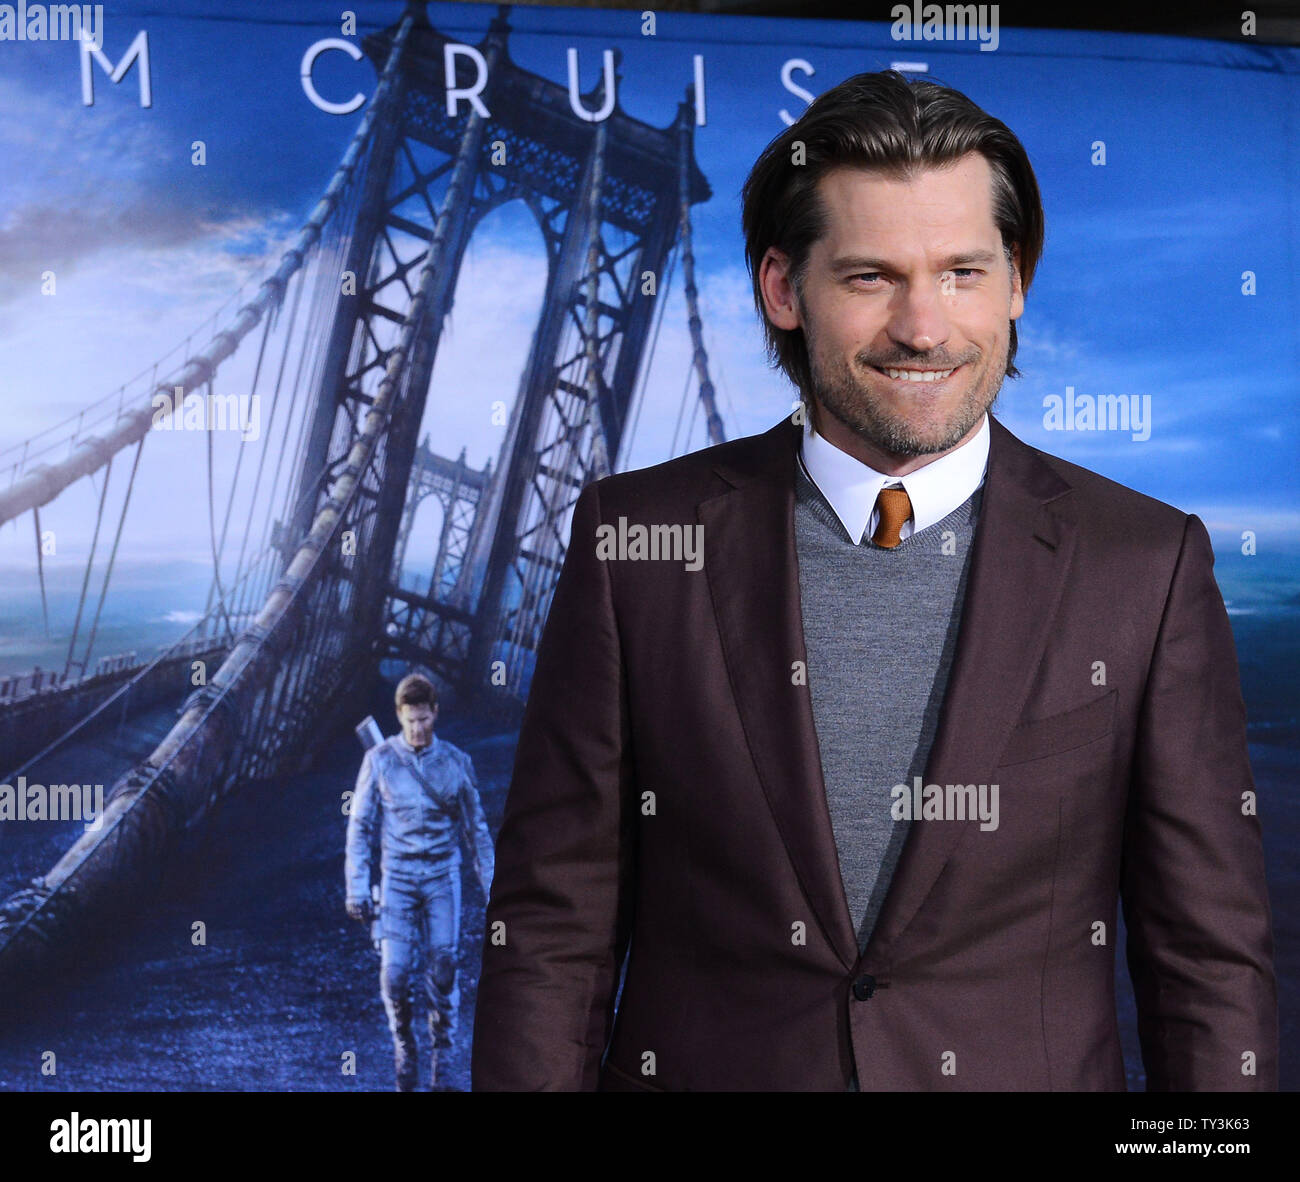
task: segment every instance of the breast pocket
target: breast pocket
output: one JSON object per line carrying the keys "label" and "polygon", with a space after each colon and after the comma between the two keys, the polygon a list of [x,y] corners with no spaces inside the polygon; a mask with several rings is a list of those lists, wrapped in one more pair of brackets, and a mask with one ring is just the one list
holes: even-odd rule
{"label": "breast pocket", "polygon": [[1118,689],[1112,689],[1102,697],[1060,713],[1023,722],[1013,730],[996,766],[1005,767],[1052,755],[1060,754],[1087,745],[1110,734],[1113,728]]}

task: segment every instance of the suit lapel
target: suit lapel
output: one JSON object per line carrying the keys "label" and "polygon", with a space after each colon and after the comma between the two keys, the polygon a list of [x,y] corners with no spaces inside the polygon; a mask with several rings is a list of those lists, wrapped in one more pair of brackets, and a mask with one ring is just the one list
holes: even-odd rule
{"label": "suit lapel", "polygon": [[[1042,657],[1071,562],[1076,535],[1071,487],[1040,456],[990,416],[991,435],[987,477],[975,536],[958,639],[937,731],[926,766],[924,784],[989,783],[997,760],[1023,708]],[[975,818],[964,822],[921,821],[912,825],[865,956],[873,963],[886,963],[897,940],[921,906],[964,832],[980,823]]]}
{"label": "suit lapel", "polygon": [[[735,447],[714,468],[730,487],[698,504],[697,518],[704,528],[704,563],[731,686],[758,775],[796,873],[821,928],[848,969],[859,960],[856,937],[840,874],[808,688],[792,684],[792,663],[806,660],[794,528],[794,464],[802,430],[787,418],[743,448]],[[1028,692],[1069,567],[1075,537],[1068,485],[1028,447],[990,416],[991,436],[987,478],[974,543],[960,630],[944,703],[925,773],[925,783],[986,783]],[[869,962],[881,964],[926,897],[963,832],[971,823],[913,823],[866,954]]]}
{"label": "suit lapel", "polygon": [[793,685],[792,670],[796,661],[806,662],[794,533],[794,463],[800,428],[787,419],[753,440],[751,448],[732,450],[733,460],[714,469],[732,488],[699,504],[696,517],[703,527],[704,563],[731,685],[758,776],[800,882],[819,925],[848,968],[857,960],[856,939],[839,870],[807,685]]}

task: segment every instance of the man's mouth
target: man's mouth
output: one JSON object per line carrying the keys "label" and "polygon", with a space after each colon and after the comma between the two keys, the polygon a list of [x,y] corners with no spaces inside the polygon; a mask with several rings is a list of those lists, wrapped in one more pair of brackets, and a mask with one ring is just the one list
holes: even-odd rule
{"label": "man's mouth", "polygon": [[960,366],[943,369],[908,367],[884,367],[872,366],[876,371],[897,381],[913,383],[932,383],[944,381],[956,371]]}

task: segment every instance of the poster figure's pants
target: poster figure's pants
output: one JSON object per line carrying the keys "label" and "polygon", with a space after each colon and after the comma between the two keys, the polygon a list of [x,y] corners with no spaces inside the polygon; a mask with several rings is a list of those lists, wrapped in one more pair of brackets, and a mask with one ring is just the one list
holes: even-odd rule
{"label": "poster figure's pants", "polygon": [[381,993],[393,1039],[398,1090],[413,1090],[418,1074],[418,1048],[412,1027],[412,979],[418,962],[423,961],[423,983],[429,1006],[428,1020],[431,1043],[435,1052],[451,1046],[456,1031],[459,1003],[457,960],[461,885],[458,865],[439,873],[412,878],[388,874],[381,886]]}

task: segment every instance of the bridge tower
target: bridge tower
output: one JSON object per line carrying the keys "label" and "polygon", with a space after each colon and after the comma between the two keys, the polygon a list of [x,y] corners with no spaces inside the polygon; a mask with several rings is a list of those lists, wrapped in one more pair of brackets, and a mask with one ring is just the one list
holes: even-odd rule
{"label": "bridge tower", "polygon": [[[368,407],[368,393],[412,296],[409,278],[435,252],[439,263],[381,459],[383,477],[369,523],[368,562],[352,599],[360,633],[376,637],[373,657],[424,665],[471,698],[502,698],[488,686],[492,674],[515,704],[525,696],[540,633],[563,558],[572,506],[584,485],[612,470],[624,438],[632,392],[646,351],[656,295],[644,294],[650,273],[657,291],[682,221],[683,202],[698,203],[711,195],[692,153],[694,106],[689,89],[671,125],[659,129],[628,116],[617,104],[617,52],[594,89],[581,96],[510,61],[505,5],[480,43],[469,52],[429,25],[422,2],[407,7],[414,19],[390,102],[374,128],[370,167],[346,264],[356,281],[356,298],[341,299],[320,371],[291,536],[305,532],[325,495],[334,455]],[[404,512],[439,340],[467,243],[485,214],[517,198],[531,210],[543,236],[548,270],[543,306],[491,480],[473,499],[473,523],[453,534],[458,553],[438,556],[437,567],[457,574],[420,589],[402,586],[400,570],[411,519]],[[362,46],[379,69],[389,56],[395,28],[367,37]],[[454,470],[436,438],[416,468]],[[476,90],[449,115],[450,88]]]}

